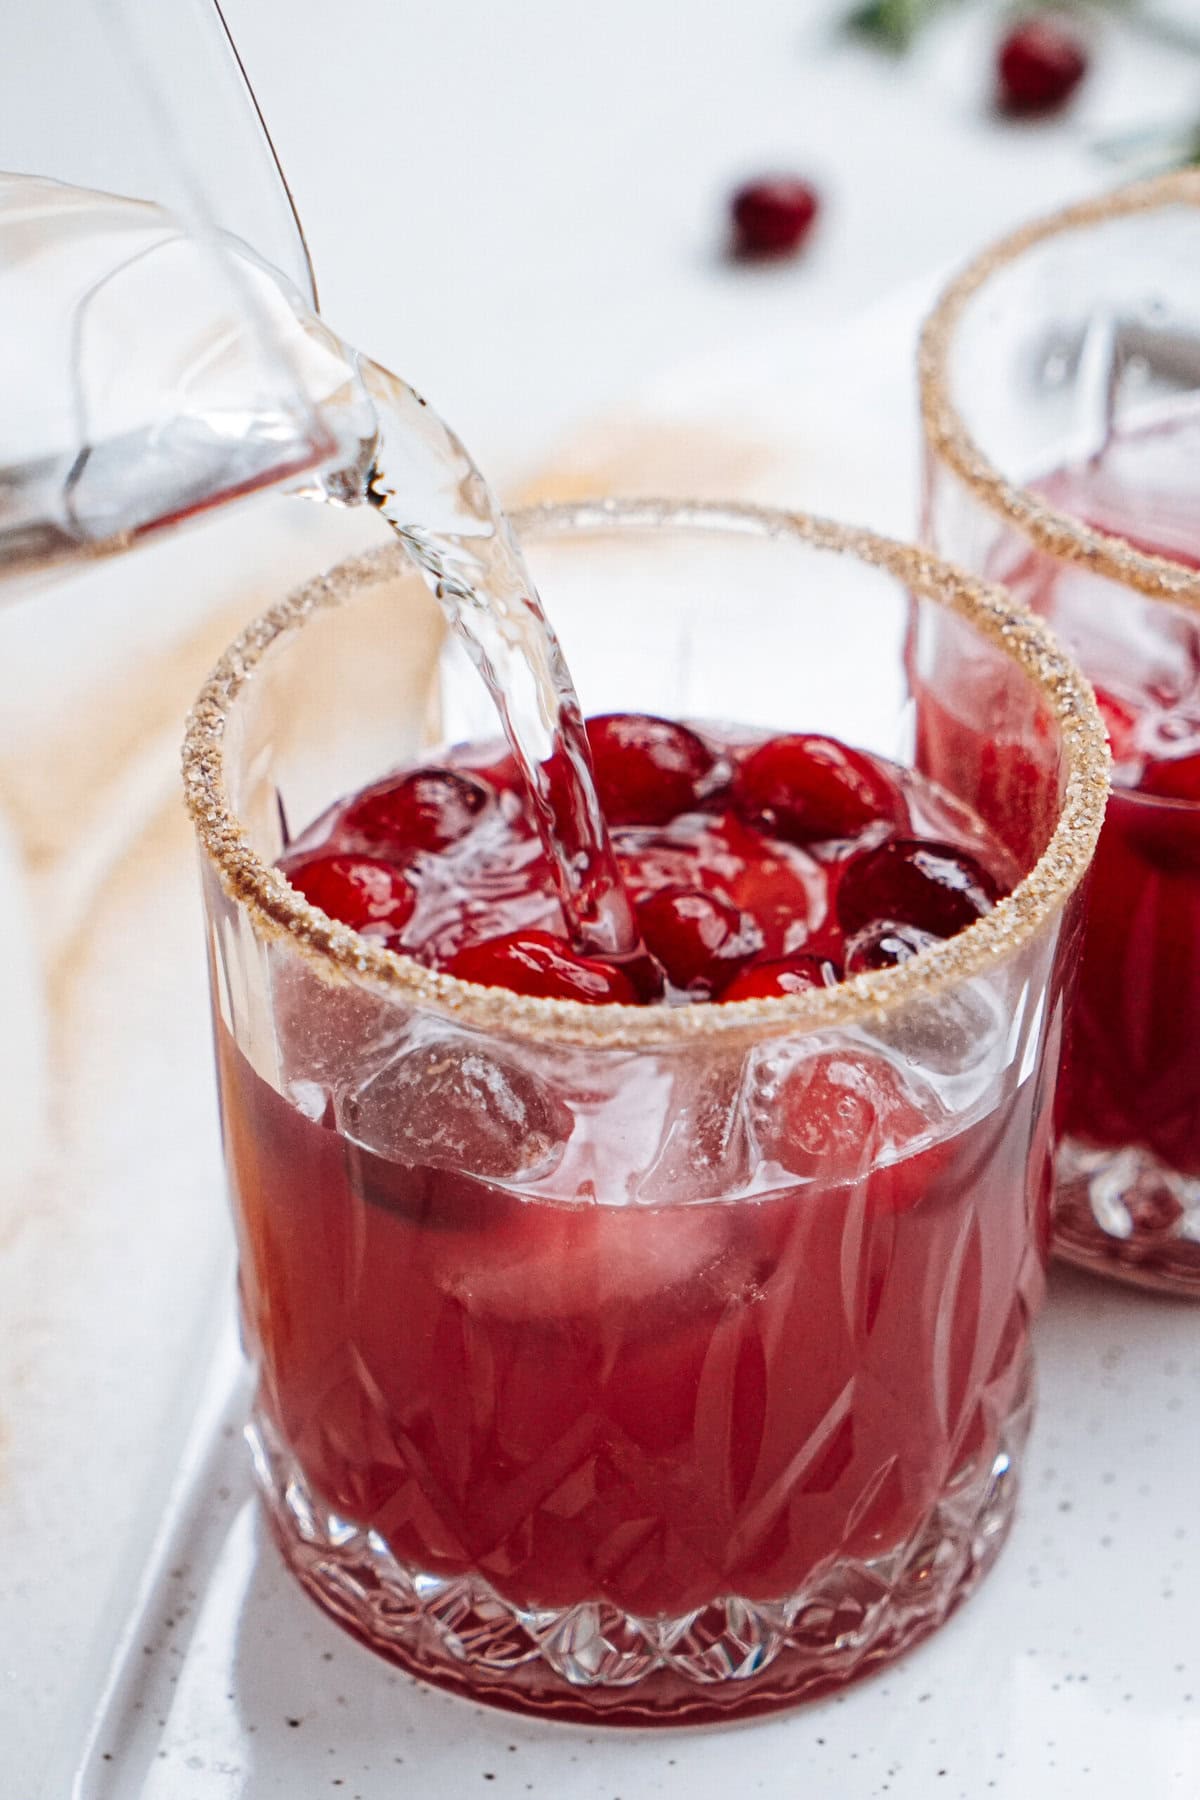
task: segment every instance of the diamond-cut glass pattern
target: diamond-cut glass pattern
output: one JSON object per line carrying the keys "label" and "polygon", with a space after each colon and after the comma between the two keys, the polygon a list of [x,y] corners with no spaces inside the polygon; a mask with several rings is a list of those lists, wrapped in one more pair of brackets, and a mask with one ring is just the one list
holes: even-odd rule
{"label": "diamond-cut glass pattern", "polygon": [[1068,1137],[1060,1144],[1057,1161],[1058,1184],[1055,1201],[1055,1248],[1068,1261],[1104,1273],[1118,1272],[1125,1278],[1157,1290],[1195,1296],[1200,1290],[1200,1177],[1185,1175],[1160,1160],[1147,1147],[1131,1144],[1119,1149],[1099,1148]]}
{"label": "diamond-cut glass pattern", "polygon": [[302,1580],[360,1636],[434,1678],[527,1706],[657,1717],[776,1704],[854,1673],[933,1626],[986,1563],[1012,1500],[1012,1420],[1026,1390],[1030,1316],[1041,1292],[1048,1084],[1026,1079],[1005,1102],[891,1160],[729,1201],[642,1207],[540,1198],[440,1168],[421,1169],[355,1149],[239,1065],[223,1082],[241,1239],[245,1336],[258,1371],[259,1470],[283,1547]]}
{"label": "diamond-cut glass pattern", "polygon": [[704,1719],[784,1706],[837,1684],[896,1654],[932,1629],[972,1590],[997,1556],[1012,1518],[1020,1453],[1028,1427],[1028,1383],[1019,1402],[1000,1426],[998,1448],[966,1462],[906,1540],[872,1560],[840,1556],[801,1592],[771,1602],[728,1596],[680,1616],[639,1617],[602,1602],[551,1609],[522,1609],[509,1603],[478,1575],[439,1576],[415,1571],[394,1557],[379,1532],[355,1531],[321,1509],[262,1414],[247,1431],[273,1531],[288,1562],[313,1598],[362,1639],[415,1674],[497,1703],[570,1717],[650,1722],[657,1717]]}

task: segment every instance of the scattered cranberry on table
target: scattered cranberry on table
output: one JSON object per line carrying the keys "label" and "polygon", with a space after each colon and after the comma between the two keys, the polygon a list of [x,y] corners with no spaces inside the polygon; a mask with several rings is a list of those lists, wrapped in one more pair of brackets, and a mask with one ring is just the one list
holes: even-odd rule
{"label": "scattered cranberry on table", "polygon": [[766,260],[787,257],[798,251],[809,236],[820,209],[820,200],[815,188],[797,176],[777,175],[747,183],[737,190],[731,201],[732,254],[740,260]]}
{"label": "scattered cranberry on table", "polygon": [[1052,17],[1033,16],[1018,24],[1002,41],[996,54],[1000,104],[1009,113],[1029,116],[1052,112],[1064,105],[1084,77],[1088,66],[1087,52],[1076,36]]}

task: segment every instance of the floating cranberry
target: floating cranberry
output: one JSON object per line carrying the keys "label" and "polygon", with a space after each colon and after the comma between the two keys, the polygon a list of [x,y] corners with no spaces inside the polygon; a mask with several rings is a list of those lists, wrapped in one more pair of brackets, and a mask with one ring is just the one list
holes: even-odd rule
{"label": "floating cranberry", "polygon": [[661,824],[697,806],[703,784],[715,765],[714,753],[695,732],[682,725],[649,715],[615,714],[588,719],[587,731],[600,803],[610,826]]}
{"label": "floating cranberry", "polygon": [[647,948],[665,970],[672,986],[697,998],[708,998],[761,949],[762,938],[752,919],[732,905],[698,888],[670,888],[661,890],[637,907],[638,929]]}
{"label": "floating cranberry", "polygon": [[1139,792],[1161,798],[1200,803],[1200,751],[1179,757],[1156,759],[1147,763],[1138,785]]}
{"label": "floating cranberry", "polygon": [[524,781],[515,756],[510,753],[505,755],[495,762],[479,769],[478,773],[498,792],[524,794]]}
{"label": "floating cranberry", "polygon": [[666,979],[662,966],[644,946],[635,952],[603,959],[603,966],[610,967],[621,975],[632,988],[634,998],[638,1003],[647,1004],[663,1000],[666,990]]}
{"label": "floating cranberry", "polygon": [[887,920],[866,926],[851,937],[846,948],[846,973],[852,975],[896,967],[910,959],[924,949],[942,940],[938,936],[910,924]]}
{"label": "floating cranberry", "polygon": [[900,837],[854,856],[846,865],[836,893],[840,925],[849,936],[882,920],[914,926],[939,938],[950,938],[989,911],[1003,892],[992,876],[975,858],[949,844]]}
{"label": "floating cranberry", "polygon": [[445,965],[446,972],[462,980],[490,987],[503,987],[527,996],[572,1000],[586,1004],[636,1003],[638,995],[624,973],[602,961],[577,955],[567,941],[548,932],[532,929],[490,938],[458,951]]}
{"label": "floating cranberry", "polygon": [[749,830],[734,813],[693,814],[673,820],[665,827],[616,827],[613,840],[624,880],[636,902],[665,887],[701,887],[726,899],[734,899],[733,888],[746,872],[750,859],[759,857],[766,847],[758,834]]}
{"label": "floating cranberry", "polygon": [[289,880],[313,906],[368,937],[390,939],[400,932],[412,914],[415,903],[415,893],[402,874],[390,864],[372,858],[350,855],[321,855],[306,859],[284,869]]}
{"label": "floating cranberry", "polygon": [[820,208],[819,195],[809,183],[795,176],[778,175],[762,178],[746,184],[736,191],[731,202],[733,255],[746,260],[771,259],[791,255],[799,249],[809,235]]}
{"label": "floating cranberry", "polygon": [[792,957],[779,959],[760,959],[746,967],[719,995],[723,1003],[753,999],[782,997],[834,984],[841,979],[841,972],[833,961],[814,955],[800,954]]}
{"label": "floating cranberry", "polygon": [[794,1173],[814,1177],[832,1184],[861,1179],[873,1165],[929,1131],[932,1123],[896,1069],[883,1058],[862,1053],[823,1052],[799,1062],[779,1081],[769,1080],[755,1097],[755,1127],[768,1155]]}
{"label": "floating cranberry", "polygon": [[1001,106],[1012,114],[1033,115],[1051,112],[1064,104],[1082,80],[1089,66],[1086,50],[1074,35],[1051,17],[1033,17],[1017,25],[1002,41],[997,54],[997,69]]}
{"label": "floating cranberry", "polygon": [[476,776],[448,768],[422,768],[371,791],[352,804],[340,821],[339,833],[375,853],[404,858],[419,852],[439,852],[464,837],[494,801],[493,789]]}
{"label": "floating cranberry", "polygon": [[747,863],[744,871],[729,886],[729,898],[755,920],[762,934],[764,950],[777,957],[787,954],[803,940],[807,949],[806,927],[815,902],[801,871],[782,858],[765,853]]}
{"label": "floating cranberry", "polygon": [[880,820],[903,830],[907,825],[907,808],[895,783],[873,759],[830,738],[808,733],[773,738],[752,752],[736,774],[735,800],[743,814],[760,828],[789,841],[800,843],[851,837]]}

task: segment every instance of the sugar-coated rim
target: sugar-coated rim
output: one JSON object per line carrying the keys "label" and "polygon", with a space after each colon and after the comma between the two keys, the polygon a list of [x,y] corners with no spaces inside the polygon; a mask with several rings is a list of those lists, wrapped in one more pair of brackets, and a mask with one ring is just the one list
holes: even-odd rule
{"label": "sugar-coated rim", "polygon": [[921,411],[927,445],[992,511],[1005,517],[1040,550],[1059,560],[1085,565],[1089,572],[1136,589],[1147,596],[1200,610],[1200,572],[1172,559],[1145,553],[1117,534],[1102,531],[1052,507],[1030,489],[1008,480],[976,443],[951,397],[949,366],[955,335],[967,306],[994,275],[1051,238],[1116,219],[1178,205],[1200,206],[1200,170],[1184,170],[1132,184],[1033,221],[997,241],[966,267],[943,292],[922,327],[918,356]]}
{"label": "sugar-coated rim", "polygon": [[1045,694],[1061,726],[1067,769],[1066,790],[1057,826],[1040,859],[1012,893],[966,930],[899,966],[786,997],[678,1007],[602,1005],[521,996],[436,973],[330,919],[254,853],[229,803],[223,767],[224,734],[231,707],[269,650],[317,612],[409,566],[398,545],[353,559],[297,590],[250,625],[219,661],[190,713],[182,756],[186,800],[200,843],[230,900],[245,909],[261,938],[284,938],[329,983],[355,982],[493,1034],[599,1048],[635,1050],[841,1026],[882,1014],[985,972],[1021,948],[1064,903],[1085,875],[1100,831],[1108,789],[1108,749],[1091,688],[1041,621],[1017,608],[1005,594],[918,548],[819,518],[752,505],[611,500],[532,508],[515,516],[516,531],[532,535],[648,528],[715,529],[796,542],[814,549],[853,556],[925,599],[951,607],[1011,657]]}

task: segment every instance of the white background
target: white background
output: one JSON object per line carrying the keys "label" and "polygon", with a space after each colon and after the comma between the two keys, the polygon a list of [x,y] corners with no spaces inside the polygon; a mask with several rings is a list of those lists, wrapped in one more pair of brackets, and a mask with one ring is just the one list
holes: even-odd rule
{"label": "white background", "polygon": [[[1066,122],[1002,124],[990,116],[996,5],[958,4],[909,61],[897,63],[843,37],[838,0],[498,0],[230,0],[225,9],[304,219],[327,315],[344,335],[428,393],[489,468],[527,467],[581,416],[608,409],[666,364],[715,345],[758,342],[766,333],[812,334],[886,294],[909,277],[964,257],[1009,223],[1119,174],[1085,153],[1092,139],[1200,109],[1200,63],[1107,32],[1088,86]],[[776,166],[812,177],[827,200],[820,228],[801,263],[751,272],[722,262],[726,196],[739,179]],[[1180,10],[1200,27],[1200,6],[1185,0]]]}

